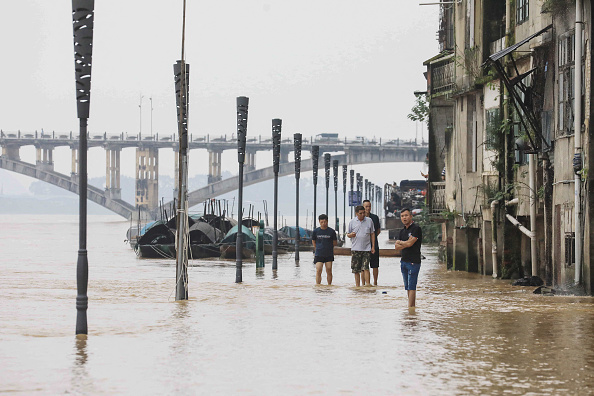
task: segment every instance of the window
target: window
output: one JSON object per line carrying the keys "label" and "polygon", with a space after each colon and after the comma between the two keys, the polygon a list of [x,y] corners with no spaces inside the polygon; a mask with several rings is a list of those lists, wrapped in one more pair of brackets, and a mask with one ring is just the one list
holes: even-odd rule
{"label": "window", "polygon": [[486,112],[485,145],[487,150],[496,150],[500,139],[501,129],[500,108],[487,109]]}
{"label": "window", "polygon": [[519,25],[520,24],[524,22],[528,19],[529,5],[529,0],[516,0],[516,21]]}
{"label": "window", "polygon": [[[572,134],[574,130],[574,88],[575,56],[574,52],[575,44],[575,31],[573,30],[561,35],[558,39],[557,53],[558,59],[558,89],[557,126],[558,136]],[[582,82],[582,96],[584,91],[584,86]]]}

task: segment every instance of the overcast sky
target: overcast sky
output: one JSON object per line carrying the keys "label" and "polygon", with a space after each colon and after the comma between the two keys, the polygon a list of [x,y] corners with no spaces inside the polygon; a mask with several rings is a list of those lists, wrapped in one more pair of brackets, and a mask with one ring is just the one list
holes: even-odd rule
{"label": "overcast sky", "polygon": [[[250,100],[248,135],[271,135],[271,118],[283,118],[283,137],[299,131],[306,137],[324,132],[335,132],[344,137],[363,135],[386,139],[415,138],[417,126],[406,118],[414,101],[413,91],[426,89],[422,62],[437,53],[437,6],[418,6],[419,1],[401,0],[299,0],[235,0],[197,1],[187,0],[186,60],[190,65],[190,131],[194,136],[206,134],[217,135],[234,133],[236,127],[235,100],[236,96],[248,96]],[[174,133],[176,129],[172,64],[181,56],[182,0],[155,1],[104,0],[96,2],[92,77],[90,133],[135,134],[140,130],[140,102],[142,106],[142,135],[151,133],[151,96],[153,105],[152,131],[161,135]],[[2,1],[0,13],[0,72],[0,128],[5,131],[77,131],[75,103],[71,8],[71,1],[21,0],[13,2]],[[98,151],[90,156],[89,175],[103,175],[105,154]],[[60,151],[55,157],[57,170],[68,174],[70,157]],[[123,173],[133,175],[133,165],[127,166],[125,158]],[[232,152],[225,153],[224,158],[231,158]],[[228,160],[230,169],[237,167]]]}

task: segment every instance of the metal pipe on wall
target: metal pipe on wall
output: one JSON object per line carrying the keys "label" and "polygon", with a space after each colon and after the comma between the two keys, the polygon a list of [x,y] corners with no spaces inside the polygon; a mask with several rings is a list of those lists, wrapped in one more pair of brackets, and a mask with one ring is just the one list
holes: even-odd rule
{"label": "metal pipe on wall", "polygon": [[581,180],[582,160],[581,153],[582,149],[581,144],[581,122],[582,110],[581,106],[582,76],[582,0],[576,0],[575,29],[575,49],[574,55],[575,59],[574,76],[574,156],[573,161],[575,185],[574,186],[574,205],[575,249],[574,255],[575,259],[575,273],[574,280],[575,284],[581,284],[582,256],[582,233],[581,224],[582,218],[580,193],[581,195]]}

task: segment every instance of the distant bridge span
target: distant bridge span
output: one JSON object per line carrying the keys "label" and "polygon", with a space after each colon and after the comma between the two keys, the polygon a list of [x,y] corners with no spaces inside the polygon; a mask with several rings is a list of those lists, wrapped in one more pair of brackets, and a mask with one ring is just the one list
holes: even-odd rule
{"label": "distant bridge span", "polygon": [[[411,152],[410,147],[405,150],[399,151],[390,150],[386,151],[380,149],[370,151],[352,152],[345,154],[332,156],[332,160],[338,160],[340,165],[355,165],[379,163],[412,162],[423,162],[428,151],[426,147],[419,147]],[[216,182],[212,183],[202,188],[193,191],[188,194],[188,208],[202,203],[207,199],[216,197],[238,189],[239,183],[239,177],[235,176]],[[270,180],[274,178],[273,167],[268,167],[245,173],[243,182],[244,186],[252,185],[264,181]],[[279,177],[294,174],[295,168],[294,162],[280,164]],[[313,171],[313,165],[311,159],[302,160],[301,167],[302,172]],[[319,169],[324,170],[323,156],[320,156]],[[169,206],[174,203],[171,201],[164,205]]]}
{"label": "distant bridge span", "polygon": [[[8,159],[0,156],[0,168],[41,180],[69,191],[78,194],[79,192],[79,185],[77,180],[63,174],[54,171],[41,169],[33,164],[17,160]],[[94,186],[88,185],[88,200],[96,203],[124,217],[129,218],[136,211],[134,206],[122,200],[108,198],[102,190]]]}
{"label": "distant bridge span", "polygon": [[[332,160],[338,160],[340,165],[355,165],[379,163],[414,162],[422,162],[425,158],[427,151],[427,147],[410,147],[392,148],[385,150],[380,146],[373,150],[364,149],[360,150],[352,149],[346,154],[332,156]],[[78,194],[79,190],[78,179],[22,161],[0,156],[0,168],[41,180],[69,191]],[[189,207],[197,205],[204,201],[238,189],[238,175],[216,182],[204,187],[188,193]],[[96,187],[88,185],[88,199],[128,219],[138,211],[132,204],[119,199],[111,199],[107,193]],[[244,187],[274,178],[273,167],[269,167],[244,173]],[[294,174],[294,162],[280,164],[279,177]],[[301,168],[302,172],[312,171],[313,167],[311,159],[302,160]],[[319,169],[324,169],[323,159],[321,155]],[[171,205],[172,201],[164,205]]]}

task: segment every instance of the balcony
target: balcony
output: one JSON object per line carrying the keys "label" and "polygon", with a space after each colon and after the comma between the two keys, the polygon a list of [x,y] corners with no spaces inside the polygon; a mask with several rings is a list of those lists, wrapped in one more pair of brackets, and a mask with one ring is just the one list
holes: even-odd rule
{"label": "balcony", "polygon": [[431,71],[431,94],[435,94],[452,90],[454,87],[455,81],[455,77],[454,72],[455,70],[453,58],[452,60],[446,63],[433,67]]}
{"label": "balcony", "polygon": [[430,182],[431,194],[431,214],[440,214],[447,210],[446,203],[445,182]]}
{"label": "balcony", "polygon": [[505,47],[505,37],[501,37],[501,38],[495,41],[489,43],[489,56],[494,54],[504,49]]}

